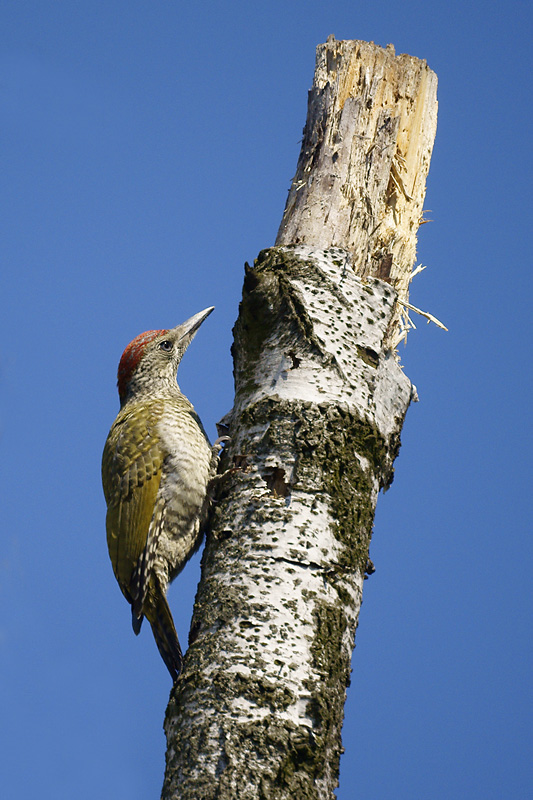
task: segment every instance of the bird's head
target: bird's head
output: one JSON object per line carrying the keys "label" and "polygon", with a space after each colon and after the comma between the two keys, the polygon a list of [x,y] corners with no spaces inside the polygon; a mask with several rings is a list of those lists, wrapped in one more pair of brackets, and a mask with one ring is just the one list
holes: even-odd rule
{"label": "bird's head", "polygon": [[178,366],[187,348],[202,323],[215,308],[209,307],[172,329],[147,331],[138,335],[125,349],[119,362],[117,382],[121,406],[132,397],[156,393],[167,388],[173,389],[177,386],[176,379]]}

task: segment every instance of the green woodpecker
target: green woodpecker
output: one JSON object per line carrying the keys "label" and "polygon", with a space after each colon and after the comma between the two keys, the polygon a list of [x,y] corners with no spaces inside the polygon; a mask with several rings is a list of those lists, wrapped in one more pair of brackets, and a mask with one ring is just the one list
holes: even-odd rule
{"label": "green woodpecker", "polygon": [[150,623],[157,646],[174,681],[182,667],[182,653],[166,597],[167,587],[200,545],[208,505],[207,486],[216,473],[218,446],[212,448],[198,416],[189,400],[181,393],[176,380],[179,363],[201,324],[213,310],[211,306],[171,330],[148,331],[137,336],[124,351],[118,369],[119,413],[110,430],[103,453],[102,477],[107,509],[106,523],[108,548],[115,576],[125,597],[131,605],[133,630],[138,635],[144,616]]}

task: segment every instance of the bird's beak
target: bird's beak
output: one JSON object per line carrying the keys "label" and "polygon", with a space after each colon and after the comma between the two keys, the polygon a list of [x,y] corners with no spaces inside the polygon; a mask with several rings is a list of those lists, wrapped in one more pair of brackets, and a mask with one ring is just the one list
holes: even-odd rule
{"label": "bird's beak", "polygon": [[186,340],[186,346],[189,345],[203,321],[211,314],[215,307],[209,307],[194,315],[190,318],[173,329],[172,333],[175,333],[177,338],[181,341]]}

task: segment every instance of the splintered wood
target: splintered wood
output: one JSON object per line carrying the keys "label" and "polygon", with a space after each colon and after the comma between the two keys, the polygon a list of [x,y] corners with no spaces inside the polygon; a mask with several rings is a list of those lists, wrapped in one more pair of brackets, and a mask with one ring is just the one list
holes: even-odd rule
{"label": "splintered wood", "polygon": [[[309,94],[308,111],[299,160],[276,241],[277,245],[303,245],[321,248],[338,247],[349,251],[355,273],[362,278],[373,276],[390,283],[397,291],[399,300],[407,303],[416,253],[417,230],[422,221],[425,187],[436,130],[437,114],[437,78],[424,61],[404,54],[396,56],[392,45],[385,48],[362,41],[337,41],[332,36],[317,48],[314,82]],[[391,342],[397,340],[402,306],[399,305],[390,333]]]}

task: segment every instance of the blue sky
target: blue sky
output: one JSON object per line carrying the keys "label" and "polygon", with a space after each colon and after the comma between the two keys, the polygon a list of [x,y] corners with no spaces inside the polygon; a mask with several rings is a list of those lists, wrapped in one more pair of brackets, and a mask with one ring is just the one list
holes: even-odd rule
{"label": "blue sky", "polygon": [[[164,764],[163,716],[171,683],[147,629],[137,639],[108,561],[99,470],[102,446],[117,409],[115,369],[124,346],[142,330],[173,326],[207,305],[216,305],[180,369],[180,382],[214,438],[216,421],[232,406],[231,335],[241,291],[243,262],[273,244],[298,154],[317,44],[329,36],[370,40],[425,59],[439,76],[439,122],[425,205],[434,221],[420,229],[418,261],[429,266],[412,285],[411,301],[448,325],[448,334],[421,321],[401,353],[406,372],[419,389],[420,402],[408,411],[393,487],[379,501],[371,553],[377,571],[366,584],[345,720],[338,800],[499,799],[529,797],[531,778],[531,424],[531,255],[527,220],[531,214],[531,8],[529,3],[389,2],[229,2],[33,2],[6,0],[0,9],[1,203],[0,475],[3,488],[0,571],[1,767],[6,798],[137,800],[159,796]],[[198,557],[169,592],[181,642],[186,642],[199,565]]]}

